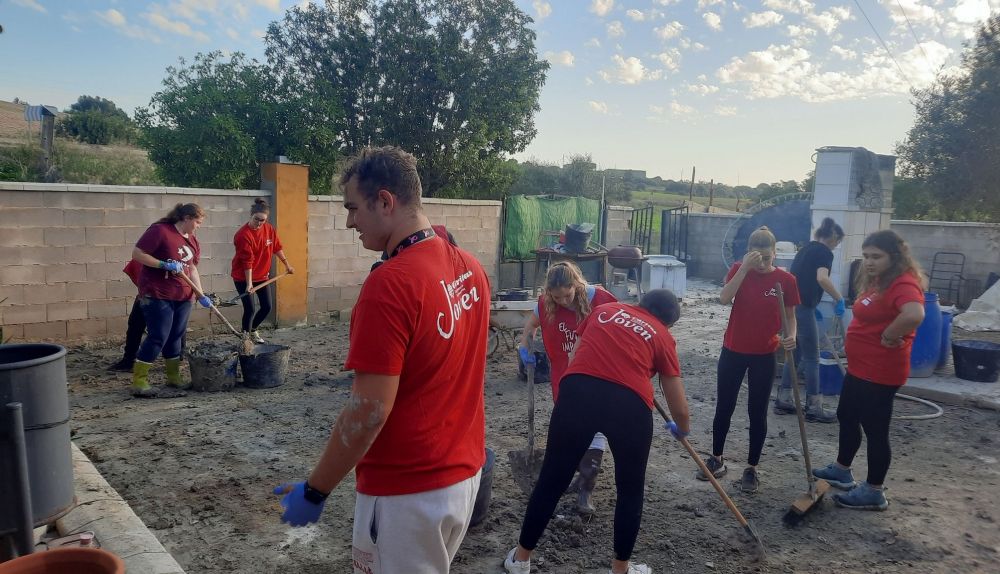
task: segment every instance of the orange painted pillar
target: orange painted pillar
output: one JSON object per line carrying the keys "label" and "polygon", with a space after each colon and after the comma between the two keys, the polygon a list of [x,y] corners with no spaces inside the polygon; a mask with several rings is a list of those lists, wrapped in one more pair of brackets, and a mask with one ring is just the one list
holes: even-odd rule
{"label": "orange painted pillar", "polygon": [[[285,255],[296,272],[276,282],[274,316],[277,326],[282,327],[306,325],[308,310],[308,205],[309,170],[307,165],[286,163],[264,163],[261,167],[261,188],[272,193],[272,222],[281,241]],[[278,273],[284,268],[275,260]]]}

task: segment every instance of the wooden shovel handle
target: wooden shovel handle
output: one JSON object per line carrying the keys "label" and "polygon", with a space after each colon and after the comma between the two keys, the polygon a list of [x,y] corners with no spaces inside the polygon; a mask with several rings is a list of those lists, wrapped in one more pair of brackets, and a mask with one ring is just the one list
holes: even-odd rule
{"label": "wooden shovel handle", "polygon": [[[809,452],[806,428],[800,393],[798,386],[797,372],[793,352],[785,349],[785,360],[789,367],[786,371],[790,372],[792,393],[800,432],[800,436],[807,480],[811,490],[814,488],[815,478],[812,473],[811,457]],[[779,281],[775,286],[780,306],[781,330],[782,337],[787,336],[788,330],[786,311],[782,287]]]}
{"label": "wooden shovel handle", "polygon": [[[242,338],[242,334],[237,330],[235,328],[217,308],[214,304],[210,304],[209,308],[219,317],[236,336]],[[195,284],[183,271],[175,275],[177,275],[183,279],[193,290],[199,299],[204,297],[204,293]]]}
{"label": "wooden shovel handle", "polygon": [[246,294],[251,294],[268,285],[289,274],[286,271],[266,281],[259,284],[248,290]]}

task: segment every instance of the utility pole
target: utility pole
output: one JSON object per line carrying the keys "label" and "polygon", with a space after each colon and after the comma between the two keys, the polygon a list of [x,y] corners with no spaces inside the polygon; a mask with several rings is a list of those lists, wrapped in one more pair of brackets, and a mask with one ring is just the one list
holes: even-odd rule
{"label": "utility pole", "polygon": [[692,166],[692,175],[691,182],[689,190],[689,202],[693,202],[693,190],[695,182],[695,180],[696,166]]}
{"label": "utility pole", "polygon": [[709,196],[708,211],[709,213],[713,204],[714,194],[714,179],[711,179],[710,182]]}

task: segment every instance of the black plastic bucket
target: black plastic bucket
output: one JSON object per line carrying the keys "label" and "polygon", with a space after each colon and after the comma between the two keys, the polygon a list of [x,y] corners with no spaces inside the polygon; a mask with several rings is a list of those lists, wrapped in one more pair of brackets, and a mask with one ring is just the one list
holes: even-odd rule
{"label": "black plastic bucket", "polygon": [[[22,402],[23,423],[34,526],[51,523],[71,509],[74,503],[73,469],[69,425],[70,416],[65,362],[66,348],[53,344],[32,343],[0,345],[0,429],[8,427],[7,414],[4,404]],[[9,512],[6,499],[13,491],[12,485],[6,482],[11,479],[11,472],[0,472],[0,528],[0,532],[19,525],[6,523],[17,513]],[[10,444],[10,437],[3,436],[0,440],[0,461],[12,461],[14,445]]]}
{"label": "black plastic bucket", "polygon": [[996,383],[1000,374],[1000,344],[978,340],[960,340],[952,342],[952,355],[956,376],[961,379],[978,382]]}
{"label": "black plastic bucket", "polygon": [[269,344],[256,344],[251,354],[239,356],[239,360],[244,386],[252,388],[268,388],[280,386],[284,383],[288,368],[290,353],[290,347],[281,345]]}
{"label": "black plastic bucket", "polygon": [[571,224],[566,226],[565,231],[565,241],[564,246],[566,251],[570,253],[585,253],[589,244],[594,225],[589,223],[582,223],[580,224]]}
{"label": "black plastic bucket", "polygon": [[207,392],[227,391],[232,389],[236,382],[236,373],[237,355],[231,344],[215,344],[207,342],[203,342],[188,351],[187,356],[191,373],[192,390]]}
{"label": "black plastic bucket", "polygon": [[495,462],[495,454],[493,450],[487,447],[485,452],[486,456],[486,460],[482,470],[479,489],[476,498],[470,523],[470,527],[480,524],[487,516],[491,499],[492,487]]}

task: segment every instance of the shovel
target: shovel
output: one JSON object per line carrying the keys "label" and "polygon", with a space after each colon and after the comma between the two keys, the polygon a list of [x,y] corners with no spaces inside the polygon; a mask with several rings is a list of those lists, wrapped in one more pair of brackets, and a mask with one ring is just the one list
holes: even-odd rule
{"label": "shovel", "polygon": [[288,272],[284,272],[268,280],[257,285],[241,294],[238,294],[231,299],[222,301],[217,305],[224,307],[234,306],[243,297],[251,295],[260,289],[274,282],[288,274]]}
{"label": "shovel", "polygon": [[[526,495],[530,495],[539,475],[544,457],[544,449],[536,449],[534,441],[535,436],[534,427],[535,402],[534,397],[534,364],[524,363],[528,390],[528,414],[527,437],[527,448],[524,450],[508,452],[508,457],[513,477],[517,485]],[[533,353],[532,341],[529,341],[529,352]]]}
{"label": "shovel", "polygon": [[[247,333],[240,333],[227,319],[221,312],[213,302],[210,306],[210,310],[214,312],[224,323],[234,335],[241,339],[241,354],[246,355],[250,354],[253,350],[254,344]],[[200,299],[204,294],[183,271],[177,274],[188,284]]]}

